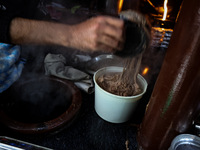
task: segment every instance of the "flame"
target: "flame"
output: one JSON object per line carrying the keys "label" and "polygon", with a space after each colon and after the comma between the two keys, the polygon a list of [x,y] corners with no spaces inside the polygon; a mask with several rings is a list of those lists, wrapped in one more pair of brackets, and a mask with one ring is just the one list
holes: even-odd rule
{"label": "flame", "polygon": [[123,4],[123,0],[119,0],[118,3],[118,14],[121,12]]}
{"label": "flame", "polygon": [[164,3],[164,12],[162,20],[164,20],[162,21],[166,20],[168,8],[167,7],[168,0],[165,0]]}
{"label": "flame", "polygon": [[155,7],[151,1],[149,0],[146,1],[149,3],[154,9]]}
{"label": "flame", "polygon": [[142,75],[146,75],[148,73],[149,69],[148,67],[145,67],[142,73]]}

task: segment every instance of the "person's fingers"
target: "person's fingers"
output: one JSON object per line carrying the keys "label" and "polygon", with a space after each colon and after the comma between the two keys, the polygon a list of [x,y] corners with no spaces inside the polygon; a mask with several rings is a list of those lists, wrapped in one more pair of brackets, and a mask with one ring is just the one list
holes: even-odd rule
{"label": "person's fingers", "polygon": [[98,17],[97,19],[99,23],[99,28],[98,32],[100,32],[100,33],[108,35],[121,41],[123,41],[123,33],[124,22],[122,20],[115,18],[104,16],[102,17]]}
{"label": "person's fingers", "polygon": [[121,50],[123,45],[123,22],[122,20],[118,21],[120,19],[111,19],[108,17],[101,16],[99,17],[95,17],[90,19],[85,22],[73,26],[74,28],[71,45],[76,46],[76,48],[83,50],[87,50],[96,51],[100,50],[108,52],[113,52],[117,50]]}
{"label": "person's fingers", "polygon": [[118,41],[115,39],[111,37],[104,34],[100,36],[99,35],[98,42],[109,46],[113,48],[116,48],[118,45]]}
{"label": "person's fingers", "polygon": [[123,41],[123,30],[116,28],[110,25],[106,24],[107,25],[103,25],[102,30],[98,31],[101,32],[103,33],[101,34],[105,34],[114,38],[120,41]]}
{"label": "person's fingers", "polygon": [[98,42],[106,45],[116,50],[121,50],[123,47],[123,43],[118,40],[117,40],[114,38],[107,35],[101,35],[100,37],[99,35]]}
{"label": "person's fingers", "polygon": [[117,18],[111,17],[106,17],[106,22],[111,25],[117,28],[121,28],[121,30],[124,26],[124,21]]}
{"label": "person's fingers", "polygon": [[97,51],[98,50],[106,52],[112,52],[110,53],[114,52],[114,49],[113,48],[101,43],[98,43],[97,47]]}
{"label": "person's fingers", "polygon": [[123,34],[123,30],[116,28],[108,24],[104,24],[106,23],[103,24],[102,23],[98,29],[98,36],[97,34],[98,38],[97,37],[98,41],[99,42],[108,46],[116,50],[121,50],[123,46],[124,40]]}

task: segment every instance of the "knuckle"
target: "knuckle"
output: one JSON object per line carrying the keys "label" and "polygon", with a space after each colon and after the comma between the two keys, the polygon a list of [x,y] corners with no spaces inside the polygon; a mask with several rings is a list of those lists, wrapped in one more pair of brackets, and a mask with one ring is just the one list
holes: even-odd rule
{"label": "knuckle", "polygon": [[97,19],[100,23],[101,22],[105,20],[105,17],[103,16],[98,16]]}
{"label": "knuckle", "polygon": [[102,24],[100,22],[96,22],[94,26],[94,31],[97,35],[98,33],[101,29],[102,28]]}

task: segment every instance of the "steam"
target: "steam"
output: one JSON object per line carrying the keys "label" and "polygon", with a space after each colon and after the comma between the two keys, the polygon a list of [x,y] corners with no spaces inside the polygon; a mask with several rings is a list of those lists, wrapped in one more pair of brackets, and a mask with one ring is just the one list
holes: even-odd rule
{"label": "steam", "polygon": [[[4,93],[5,97],[1,97],[1,101],[5,101],[2,107],[11,117],[19,121],[30,123],[36,123],[45,121],[56,118],[67,110],[71,103],[71,99],[72,95],[70,88],[73,88],[64,85],[64,84],[59,82],[55,80],[50,80],[45,76],[44,71],[44,59],[47,53],[52,52],[57,53],[61,53],[61,50],[64,54],[72,52],[76,53],[78,52],[73,50],[57,46],[44,46],[26,45],[22,45],[21,57],[27,60],[20,78]],[[67,60],[71,62],[71,59]],[[70,57],[68,54],[68,58]]]}
{"label": "steam", "polygon": [[59,82],[55,80],[51,80],[42,76],[35,74],[34,75],[35,78],[30,78],[30,76],[24,76],[19,80],[9,89],[7,97],[11,102],[13,104],[8,106],[4,108],[7,113],[15,119],[19,121],[31,123],[36,123],[50,120],[55,118],[65,112],[70,105],[71,104],[71,100],[72,94],[68,86],[66,86]]}

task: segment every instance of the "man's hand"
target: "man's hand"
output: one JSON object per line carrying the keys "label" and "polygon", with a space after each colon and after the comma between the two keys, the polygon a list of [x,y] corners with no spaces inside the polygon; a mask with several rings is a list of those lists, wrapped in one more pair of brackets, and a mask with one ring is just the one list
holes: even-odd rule
{"label": "man's hand", "polygon": [[74,25],[72,31],[73,29],[72,35],[73,39],[71,44],[79,49],[86,50],[90,50],[94,51],[97,50],[101,50],[105,51],[112,52],[116,50],[121,50],[123,46],[123,32],[124,22],[120,19],[103,16],[99,16],[88,20],[80,24]]}

